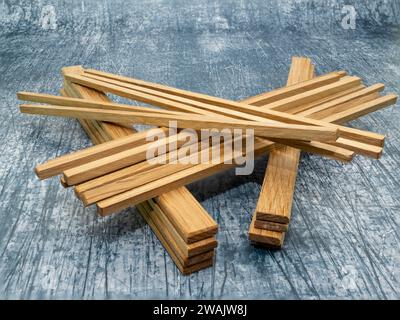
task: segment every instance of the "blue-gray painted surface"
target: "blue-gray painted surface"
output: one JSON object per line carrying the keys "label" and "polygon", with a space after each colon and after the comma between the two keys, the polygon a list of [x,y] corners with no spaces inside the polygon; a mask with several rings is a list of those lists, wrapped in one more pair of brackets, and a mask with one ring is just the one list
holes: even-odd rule
{"label": "blue-gray painted surface", "polygon": [[266,156],[257,161],[255,171],[251,176],[237,177],[230,171],[190,185],[190,190],[220,225],[215,266],[189,276],[182,276],[150,229],[133,208],[107,218],[96,217],[94,207],[84,208],[70,190],[62,189],[57,178],[39,182],[32,171],[35,164],[91,144],[76,120],[22,115],[18,111],[15,93],[20,90],[57,93],[61,85],[60,67],[78,64],[232,99],[241,99],[285,84],[291,56],[304,55],[313,59],[319,73],[342,69],[364,78],[367,83],[384,82],[388,92],[400,93],[400,5],[398,1],[353,1],[357,13],[355,30],[344,30],[341,25],[343,7],[352,1],[159,1],[28,1],[0,0],[0,298],[7,298],[242,298],[299,298],[303,299],[352,298],[399,298],[400,153],[400,113],[396,105],[350,123],[354,127],[385,133],[387,137],[384,156],[379,160],[358,157],[349,165],[304,154],[301,160],[293,210],[293,217],[283,251],[269,251],[252,247],[247,239],[248,226],[256,203],[266,164]]}

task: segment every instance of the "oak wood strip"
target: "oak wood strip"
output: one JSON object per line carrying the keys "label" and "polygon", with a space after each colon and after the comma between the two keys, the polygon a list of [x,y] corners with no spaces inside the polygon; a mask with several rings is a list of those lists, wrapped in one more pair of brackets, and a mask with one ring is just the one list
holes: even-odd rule
{"label": "oak wood strip", "polygon": [[[332,72],[318,77],[309,81],[288,87],[284,87],[273,91],[261,93],[261,94],[245,99],[243,102],[255,105],[262,105],[276,101],[300,93],[337,81],[342,77],[346,75],[346,71],[338,71],[336,72]],[[219,98],[199,93],[194,93],[190,91],[180,89],[160,84],[150,82],[129,77],[109,73],[102,71],[91,69],[84,69],[83,74],[86,75],[90,75],[90,74],[120,81],[156,90],[186,98],[190,98],[202,102],[209,103],[213,103],[219,106],[224,104],[224,101],[220,102]]]}
{"label": "oak wood strip", "polygon": [[[149,148],[155,148],[156,151],[161,146],[168,146],[169,151],[174,150],[185,143],[187,143],[186,139],[192,134],[184,132],[163,138],[153,142],[148,143],[120,152],[89,162],[83,164],[66,170],[62,173],[68,185],[75,185],[104,175],[140,162],[145,161]],[[158,156],[167,152],[167,148],[160,148],[157,154]]]}
{"label": "oak wood strip", "polygon": [[170,121],[176,121],[178,128],[190,128],[195,130],[208,129],[240,129],[244,130],[249,129],[253,129],[256,136],[300,140],[331,141],[337,140],[337,129],[329,126],[327,127],[297,124],[275,123],[250,121],[231,119],[221,119],[217,117],[192,115],[175,115],[159,114],[155,115],[150,112],[141,112],[108,110],[47,105],[33,105],[23,104],[19,106],[22,113],[59,116],[90,119],[105,121],[140,123],[159,126],[170,126]]}
{"label": "oak wood strip", "polygon": [[[345,96],[312,108],[310,108],[300,113],[303,116],[311,116],[316,119],[323,119],[330,115],[331,109],[335,109],[336,111],[343,110],[347,109],[348,103],[355,99],[367,96],[373,93],[381,92],[384,88],[383,84],[378,83],[373,85],[349,94]],[[340,106],[340,109],[337,108]]]}
{"label": "oak wood strip", "polygon": [[282,247],[285,236],[285,232],[279,232],[268,230],[256,228],[255,225],[256,216],[254,214],[253,217],[249,227],[249,233],[248,231],[249,240],[256,243],[265,245],[269,247],[280,248]]}
{"label": "oak wood strip", "polygon": [[[140,91],[129,89],[119,86],[77,75],[67,75],[66,77],[69,81],[92,87],[96,89],[113,93],[129,98],[174,110],[190,111],[191,112],[205,114],[204,111],[207,111],[209,116],[213,113],[220,113],[228,116],[234,112],[241,112],[264,117],[269,120],[272,120],[284,123],[309,125],[316,126],[341,128],[338,126],[320,121],[297,116],[274,110],[264,109],[238,102],[219,98],[224,103],[224,107],[220,107],[204,103],[189,99],[185,99],[190,104],[184,104],[176,101],[184,99],[173,95],[168,95],[155,90],[146,90],[147,92],[151,91],[151,94],[141,92],[146,89],[141,87]],[[331,94],[345,89],[350,86],[356,86],[360,84],[360,78],[356,77],[352,77],[344,81],[338,81],[332,84],[325,86],[329,88],[323,89],[319,88],[288,98],[283,102],[279,101],[279,106],[286,104],[293,106],[322,98]],[[161,95],[169,97],[167,98],[160,98]],[[277,104],[278,102],[272,103]]]}
{"label": "oak wood strip", "polygon": [[40,179],[45,179],[52,176],[60,174],[65,170],[96,160],[96,159],[112,155],[128,149],[133,148],[146,143],[147,139],[160,134],[168,135],[168,130],[156,128],[157,129],[152,129],[146,132],[142,132],[110,141],[91,147],[58,157],[36,166],[35,171],[37,175]]}
{"label": "oak wood strip", "polygon": [[307,116],[302,113],[312,108],[315,108],[323,104],[356,92],[365,88],[365,85],[359,85],[339,92],[331,95],[327,97],[322,98],[307,104],[303,104],[303,105],[297,107],[291,108],[287,112],[291,114],[296,114],[304,116]]}
{"label": "oak wood strip", "polygon": [[[300,150],[293,148],[284,146],[275,150],[270,153],[264,178],[254,215],[254,220],[265,220],[277,223],[288,224],[290,219],[296,180],[300,155]],[[299,58],[297,57],[292,59],[291,65],[287,82],[287,86],[293,84],[314,78],[312,64],[310,59],[306,58]],[[253,221],[250,227],[250,232],[257,233],[256,227]],[[258,237],[263,237],[262,231]],[[258,240],[251,239],[253,242]],[[278,237],[278,241],[281,237],[281,236]]]}
{"label": "oak wood strip", "polygon": [[180,112],[173,111],[162,109],[158,109],[152,108],[133,105],[124,104],[107,102],[103,101],[95,101],[87,99],[74,98],[68,97],[64,97],[46,94],[30,92],[18,92],[17,96],[19,100],[41,103],[44,103],[52,105],[67,106],[73,107],[92,108],[103,109],[107,110],[128,111],[136,111],[145,112],[150,111],[156,114],[183,114]]}
{"label": "oak wood strip", "polygon": [[325,118],[325,120],[331,122],[335,123],[339,123],[346,122],[367,114],[371,112],[376,111],[385,107],[387,107],[397,102],[397,95],[393,94],[387,94],[389,95],[382,96],[376,99],[366,102],[362,104],[343,111]]}
{"label": "oak wood strip", "polygon": [[255,228],[268,230],[278,232],[287,232],[289,224],[278,223],[269,221],[259,220],[256,219],[254,224]]}
{"label": "oak wood strip", "polygon": [[[204,149],[199,142],[197,152],[187,155],[179,159],[179,161],[173,161],[176,157],[168,161],[163,165],[148,169],[142,172],[137,172],[124,178],[119,179],[105,184],[100,185],[95,188],[86,191],[79,194],[79,198],[81,199],[85,206],[87,206],[116,195],[133,189],[170,175],[193,167],[200,163],[205,163],[202,159],[209,159],[208,162],[217,160],[222,164],[224,161],[224,146],[226,143],[230,143],[232,147],[235,140],[242,140],[242,138],[225,140],[222,144],[211,147],[207,145]],[[220,154],[214,156],[212,152],[218,150]],[[221,158],[215,158],[218,156]],[[233,160],[230,157],[229,160]]]}
{"label": "oak wood strip", "polygon": [[[306,124],[320,126],[327,125],[320,121],[303,118],[289,115],[275,110],[262,110],[259,108],[241,103],[237,103],[227,100],[219,98],[220,103],[224,103],[224,109],[214,105],[201,104],[202,109],[198,107],[192,107],[195,103],[192,101],[190,106],[178,102],[165,99],[159,97],[160,92],[153,90],[154,96],[138,91],[124,88],[109,83],[74,75],[70,81],[75,81],[97,88],[121,95],[125,97],[145,102],[164,107],[197,113],[210,115],[214,112],[221,113],[227,115],[239,112],[260,116],[276,121],[299,124]],[[382,135],[374,136],[367,133],[363,134],[361,130],[349,132],[348,128],[339,126],[339,135],[346,138],[353,139],[366,143],[370,141],[377,145],[383,145]],[[317,100],[323,98],[320,93],[314,91],[314,95],[313,99]],[[303,102],[310,99],[302,95]],[[297,102],[289,102],[293,108]],[[198,106],[202,102],[196,102]],[[176,99],[173,95],[171,99]],[[169,99],[172,96],[168,95]],[[334,91],[337,91],[337,87]],[[266,109],[269,107],[265,106]]]}
{"label": "oak wood strip", "polygon": [[[208,259],[203,261],[194,261],[197,262],[188,266],[188,262],[185,263],[184,261],[179,255],[176,248],[173,249],[172,243],[171,245],[161,231],[162,229],[158,227],[158,226],[152,219],[149,215],[148,212],[144,206],[144,204],[139,204],[137,207],[139,211],[143,217],[152,229],[161,243],[167,250],[175,264],[182,273],[186,275],[197,271],[207,267],[211,266],[213,262],[213,258]],[[190,260],[189,265],[191,261]]]}
{"label": "oak wood strip", "polygon": [[[180,205],[185,205],[186,208],[190,208],[185,216],[181,216],[180,219],[186,219],[189,221],[196,222],[201,217],[203,222],[202,228],[207,228],[209,220],[212,220],[212,227],[217,224],[212,219],[196,200],[192,197],[187,196],[189,193],[186,188],[182,187],[178,189],[170,191],[162,196],[164,197],[156,199],[158,205],[165,203],[169,205],[172,200],[168,195],[173,195],[177,192],[182,192],[182,196],[180,197],[179,202]],[[94,90],[77,85],[71,85],[75,90],[76,97],[87,98],[95,100],[102,100],[109,101],[105,95]],[[112,139],[134,133],[134,129],[128,129],[114,124],[102,123],[103,125],[102,129],[108,133]],[[188,268],[178,267],[184,274],[188,274],[212,265],[213,259],[208,260]],[[174,255],[174,249],[171,245],[164,241],[163,244],[172,258]],[[153,231],[157,231],[157,227],[161,227],[163,226],[158,226],[153,223],[151,226]],[[204,219],[203,214],[207,215],[208,219]],[[169,214],[173,216],[175,212],[169,212]],[[89,124],[95,121],[88,121]],[[71,73],[71,68],[67,71]],[[78,67],[72,67],[74,68],[81,69]],[[208,237],[207,233],[204,238]],[[80,122],[84,120],[78,119]],[[199,207],[203,209],[199,211]],[[183,192],[186,191],[186,196]]]}
{"label": "oak wood strip", "polygon": [[[187,243],[193,243],[202,239],[206,236],[210,237],[216,234],[218,229],[218,225],[197,201],[193,201],[193,205],[196,206],[198,211],[202,211],[205,213],[197,215],[196,219],[187,219],[188,212],[193,209],[181,202],[181,199],[194,199],[193,195],[185,188],[179,188],[172,194],[162,194],[155,198],[161,209],[175,227],[177,231],[185,241]],[[165,201],[166,195],[175,200],[173,201]]]}
{"label": "oak wood strip", "polygon": [[[122,209],[141,202],[159,195],[170,189],[179,187],[211,175],[219,171],[235,166],[235,164],[226,164],[217,160],[215,163],[209,163],[205,164],[201,163],[190,168],[178,172],[128,191],[106,199],[97,203],[99,215],[108,215]],[[256,157],[271,148],[271,143],[266,143],[260,139],[256,139],[254,146],[254,153]],[[233,158],[242,154],[234,151],[232,152],[227,152],[227,157],[231,157]]]}
{"label": "oak wood strip", "polygon": [[[179,247],[181,252],[184,259],[193,257],[197,255],[202,253],[209,252],[217,247],[217,241],[215,237],[216,229],[214,233],[208,233],[211,235],[205,239],[203,233],[201,239],[189,243],[183,238],[182,238],[174,224],[170,221],[168,217],[165,213],[163,209],[155,203],[152,199],[146,202],[145,206],[150,205],[150,210],[149,214],[153,221],[159,225],[163,225],[163,228],[160,230],[166,238],[171,237],[169,242],[171,243],[175,242],[177,247]],[[212,219],[208,219],[210,220],[205,222],[215,223]]]}

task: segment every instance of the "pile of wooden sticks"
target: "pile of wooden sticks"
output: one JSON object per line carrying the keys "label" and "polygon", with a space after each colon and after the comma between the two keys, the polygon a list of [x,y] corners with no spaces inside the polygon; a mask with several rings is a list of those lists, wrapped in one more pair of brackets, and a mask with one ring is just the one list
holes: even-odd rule
{"label": "pile of wooden sticks", "polygon": [[[80,67],[63,67],[64,83],[61,96],[24,92],[17,93],[19,99],[41,104],[22,104],[19,109],[24,113],[77,118],[96,146],[56,158],[36,167],[36,174],[42,179],[61,174],[61,182],[65,187],[73,186],[77,197],[86,205],[96,204],[100,215],[109,215],[135,204],[183,274],[187,274],[212,265],[216,241],[217,224],[207,213],[184,186],[190,183],[234,166],[235,162],[225,162],[247,154],[233,150],[217,160],[206,163],[195,161],[217,149],[222,150],[223,144],[206,148],[185,157],[186,162],[172,163],[180,147],[195,139],[192,143],[200,146],[203,142],[187,131],[172,131],[169,127],[172,120],[180,129],[252,129],[255,136],[252,152],[257,156],[269,151],[269,160],[256,211],[250,224],[249,237],[253,244],[281,248],[289,224],[298,164],[301,150],[344,162],[350,161],[355,154],[376,158],[381,157],[384,135],[343,126],[343,123],[395,103],[398,96],[392,94],[380,95],[385,85],[377,84],[366,87],[358,77],[347,75],[343,70],[316,77],[310,59],[293,57],[286,87],[262,94],[237,102],[144,81]],[[161,109],[112,103],[105,93],[110,93],[152,105]],[[163,163],[147,161],[148,150],[155,147],[167,162]],[[150,124],[157,127],[136,133],[131,124]],[[149,142],[149,137],[161,137],[154,142]]]}

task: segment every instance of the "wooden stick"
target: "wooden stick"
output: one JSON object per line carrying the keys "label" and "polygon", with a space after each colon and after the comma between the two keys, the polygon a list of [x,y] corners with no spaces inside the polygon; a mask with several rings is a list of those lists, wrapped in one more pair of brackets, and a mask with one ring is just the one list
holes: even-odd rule
{"label": "wooden stick", "polygon": [[[72,82],[92,87],[96,89],[118,94],[122,96],[158,106],[176,110],[187,111],[206,115],[205,111],[210,115],[220,113],[229,116],[233,116],[232,112],[241,112],[245,117],[246,113],[264,117],[268,119],[280,122],[319,126],[333,126],[323,122],[293,115],[289,115],[286,113],[273,110],[263,110],[259,108],[241,103],[218,98],[224,102],[224,107],[208,104],[167,94],[157,91],[135,86],[140,90],[128,89],[120,86],[97,80],[77,75],[66,75],[65,78]],[[304,94],[297,95],[286,99],[285,103],[292,106],[318,99],[347,88],[350,86],[355,86],[360,84],[360,79],[356,77],[352,77],[344,81],[339,81],[326,86],[329,88],[321,90],[320,88],[312,90]],[[279,101],[279,106],[285,105]],[[299,99],[300,102],[295,102]],[[179,102],[184,101],[185,103]]]}
{"label": "wooden stick", "polygon": [[206,260],[190,266],[185,266],[183,259],[178,255],[177,247],[172,246],[176,244],[174,242],[170,243],[167,239],[168,239],[160,230],[165,230],[158,227],[157,223],[153,221],[152,217],[156,216],[142,204],[140,204],[136,207],[138,207],[139,211],[143,217],[150,226],[155,234],[162,244],[167,250],[170,256],[180,271],[185,275],[189,274],[208,267],[212,265],[213,259]]}
{"label": "wooden stick", "polygon": [[[226,164],[220,161],[216,161],[215,163],[209,163],[205,164],[201,163],[192,167],[178,172],[168,176],[146,184],[136,188],[101,201],[97,203],[99,215],[108,215],[122,209],[141,202],[159,195],[168,190],[179,187],[211,175],[217,172],[234,166],[236,164]],[[254,154],[257,156],[267,151],[271,147],[271,143],[266,143],[260,139],[256,139],[254,146]],[[236,151],[228,152],[223,159],[235,158],[243,154]]]}
{"label": "wooden stick", "polygon": [[[266,171],[260,193],[255,212],[249,228],[249,239],[254,242],[260,242],[274,246],[279,247],[283,245],[284,233],[273,230],[264,230],[261,226],[270,228],[268,224],[260,225],[256,226],[256,221],[261,220],[266,220],[273,223],[288,224],[290,218],[297,174],[300,155],[300,150],[285,146],[285,147],[272,151],[269,156]],[[314,69],[310,59],[296,57],[292,59],[287,85],[289,86],[302,81],[307,81],[315,76],[310,72]]]}
{"label": "wooden stick", "polygon": [[327,121],[334,123],[340,123],[349,121],[357,118],[361,116],[380,109],[391,105],[397,103],[397,95],[393,94],[388,94],[388,95],[380,97],[374,100],[366,102],[360,105],[330,116],[324,119]]}
{"label": "wooden stick", "polygon": [[254,227],[260,229],[268,230],[278,232],[287,232],[289,224],[278,223],[269,221],[259,220],[256,219],[254,223]]}
{"label": "wooden stick", "polygon": [[263,244],[269,247],[280,248],[282,247],[285,236],[285,232],[279,232],[268,230],[256,228],[255,225],[256,215],[253,215],[252,221],[251,221],[249,229],[249,240],[258,244]]}
{"label": "wooden stick", "polygon": [[[73,75],[68,79],[94,88],[110,92],[129,98],[176,110],[180,110],[203,114],[211,115],[216,112],[222,114],[230,116],[237,117],[240,111],[241,115],[248,114],[260,116],[273,120],[289,123],[304,124],[320,126],[327,125],[320,121],[292,116],[273,110],[263,110],[260,108],[219,98],[214,98],[218,100],[217,105],[210,105],[188,99],[183,100],[190,105],[177,102],[175,96],[163,94],[167,99],[158,97],[163,93],[155,90],[149,90],[145,88],[139,89],[140,91],[124,88],[120,86],[77,75]],[[367,143],[366,137],[364,137],[361,131],[353,132],[349,134],[345,127],[335,127],[339,129],[339,134],[343,137],[353,139],[362,142]],[[299,101],[305,102],[306,101],[322,99],[321,98],[326,95],[316,91],[307,93],[311,96],[311,98],[304,95],[300,96]],[[339,91],[349,85],[349,79],[346,80],[343,87],[330,88],[330,93]],[[294,107],[298,98],[291,97],[287,103]],[[377,145],[381,145],[383,142],[376,137],[369,135],[368,140],[375,138],[379,140],[373,142]],[[353,86],[357,86],[361,82],[353,77],[350,82],[354,81]],[[264,109],[268,109],[268,106],[264,106]],[[226,108],[217,107],[222,105]],[[150,92],[155,95],[146,94]],[[146,89],[146,93],[141,92]],[[273,107],[277,106],[273,104]]]}
{"label": "wooden stick", "polygon": [[[150,149],[156,150],[158,156],[166,154],[168,145],[169,151],[175,150],[185,143],[190,143],[186,141],[188,137],[192,136],[192,133],[182,132],[175,135],[169,136],[156,141],[148,143],[117,153],[65,170],[63,174],[65,180],[68,185],[75,185],[106,174],[146,160],[146,157]],[[166,148],[159,148],[164,146]]]}
{"label": "wooden stick", "polygon": [[106,110],[129,111],[148,112],[150,111],[155,114],[176,114],[181,115],[184,113],[162,109],[157,109],[132,105],[114,103],[102,101],[95,101],[87,99],[83,99],[57,96],[53,95],[36,93],[30,92],[18,92],[17,96],[19,100],[42,103],[53,105],[74,107],[89,108],[102,109]]}
{"label": "wooden stick", "polygon": [[384,89],[384,84],[375,84],[373,85],[357,91],[353,93],[334,100],[309,109],[301,112],[300,114],[303,116],[308,116],[312,115],[316,119],[323,119],[329,115],[330,115],[330,110],[334,108],[336,110],[341,104],[341,109],[344,110],[347,108],[347,103],[351,102],[352,100],[370,95],[370,94],[379,92]]}
{"label": "wooden stick", "polygon": [[333,141],[337,139],[337,129],[332,127],[326,127],[278,123],[263,123],[252,121],[229,119],[221,119],[214,117],[191,115],[171,115],[161,114],[155,115],[151,113],[121,111],[83,108],[46,105],[30,105],[22,104],[19,109],[22,113],[46,115],[60,116],[77,118],[92,119],[104,121],[121,122],[141,123],[160,126],[169,126],[171,121],[176,121],[178,128],[190,128],[195,130],[210,129],[217,129],[221,130],[228,129],[252,129],[257,136],[298,140]]}
{"label": "wooden stick", "polygon": [[[121,193],[128,191],[167,176],[187,169],[193,167],[197,164],[202,163],[206,163],[201,159],[209,159],[208,162],[215,161],[224,162],[224,145],[228,143],[233,147],[234,140],[243,140],[239,138],[228,141],[224,140],[223,144],[211,147],[201,148],[201,144],[199,142],[198,151],[192,154],[184,156],[175,163],[168,162],[162,166],[158,166],[152,169],[149,169],[143,172],[133,174],[127,177],[104,184],[86,191],[79,194],[79,198],[83,201],[84,205],[87,206]],[[212,152],[218,150],[219,154],[213,155]],[[228,162],[233,160],[229,157]]]}
{"label": "wooden stick", "polygon": [[35,169],[36,174],[41,179],[45,179],[60,174],[65,170],[90,162],[100,158],[112,155],[128,149],[134,148],[147,143],[148,139],[152,139],[152,137],[157,136],[161,134],[168,135],[168,130],[156,128],[145,132],[138,133],[134,135],[130,135],[119,139],[107,142],[91,147],[84,149],[65,155],[56,158],[48,161],[46,163],[38,165]]}
{"label": "wooden stick", "polygon": [[[200,226],[200,230],[214,231],[214,235],[217,229],[217,225],[214,220],[210,217],[197,201],[189,193],[186,188],[182,187],[178,189],[170,191],[157,198],[157,205],[173,205],[175,194],[179,194],[179,204],[187,210],[185,215],[180,214],[175,218],[178,219],[187,220],[187,224],[191,223],[192,225]],[[135,130],[126,128],[110,123],[99,123],[100,125],[99,131],[106,134],[110,140],[127,135],[132,134]],[[104,94],[88,88],[73,84],[71,86],[67,83],[67,87],[72,87],[74,92],[73,95],[82,98],[86,98],[103,101],[108,101],[107,97]],[[185,274],[193,272],[212,265],[212,258],[208,261],[203,262],[191,267],[186,268],[180,267],[181,271]],[[99,139],[93,135],[88,125],[92,124],[96,122],[91,120],[87,121],[82,119],[78,119],[84,126],[91,138],[98,143],[108,141]],[[175,262],[177,261],[175,257],[174,248],[167,241],[161,241],[166,249]],[[152,222],[151,227],[156,234],[159,228],[163,228],[165,226],[153,224]],[[66,70],[70,73],[74,68],[79,73],[80,67],[71,67]],[[169,211],[168,213],[170,217],[175,215],[173,211]],[[186,232],[188,231],[178,229],[178,232]],[[209,233],[203,233],[206,235],[203,239],[209,236]],[[199,233],[197,238],[201,239],[201,234]]]}
{"label": "wooden stick", "polygon": [[[261,120],[262,122],[263,118],[255,116],[248,115],[241,113],[237,113],[233,114],[237,117],[244,119],[249,119],[257,121]],[[317,150],[313,150],[314,146],[313,145],[311,149],[310,146],[305,146],[308,148],[301,148],[304,150],[310,152],[316,152],[323,155],[331,154],[331,150],[321,150],[324,152],[320,152]],[[342,156],[335,158],[340,160],[345,159],[345,161],[349,161],[351,159],[346,158],[347,156],[343,154],[340,155]],[[155,84],[157,90],[162,90],[162,88],[160,88],[160,85]],[[317,144],[320,148],[324,148],[324,145]],[[361,154],[368,155],[369,155],[369,152],[364,152]],[[183,102],[190,103],[187,99]],[[190,92],[185,91],[187,96]],[[354,150],[359,151],[359,148]],[[192,93],[196,96],[198,94]],[[279,142],[283,143],[285,142],[281,141]],[[285,143],[289,145],[291,144],[289,143]],[[301,147],[298,144],[297,147]],[[169,88],[168,90],[172,89],[168,87]],[[310,105],[309,107],[313,106],[309,104]],[[176,90],[180,91],[179,89]]]}
{"label": "wooden stick", "polygon": [[[326,85],[339,80],[339,79],[347,74],[343,71],[337,71],[316,78],[309,81],[288,87],[284,87],[279,89],[257,95],[250,98],[246,99],[246,103],[254,105],[264,105],[297,94]],[[207,95],[184,90],[159,84],[136,79],[113,74],[92,69],[86,69],[81,73],[87,76],[88,75],[94,75],[116,80],[160,91],[178,96],[195,100],[207,103],[213,103],[220,106],[224,104],[224,100],[220,102],[219,98]]]}

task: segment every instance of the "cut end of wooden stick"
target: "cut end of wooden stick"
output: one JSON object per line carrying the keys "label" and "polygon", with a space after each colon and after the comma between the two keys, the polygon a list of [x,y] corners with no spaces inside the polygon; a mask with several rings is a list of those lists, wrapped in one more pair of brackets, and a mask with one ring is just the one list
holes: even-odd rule
{"label": "cut end of wooden stick", "polygon": [[61,69],[61,73],[65,76],[67,74],[83,74],[84,72],[84,68],[80,65],[75,65],[77,66],[72,66],[64,67]]}

